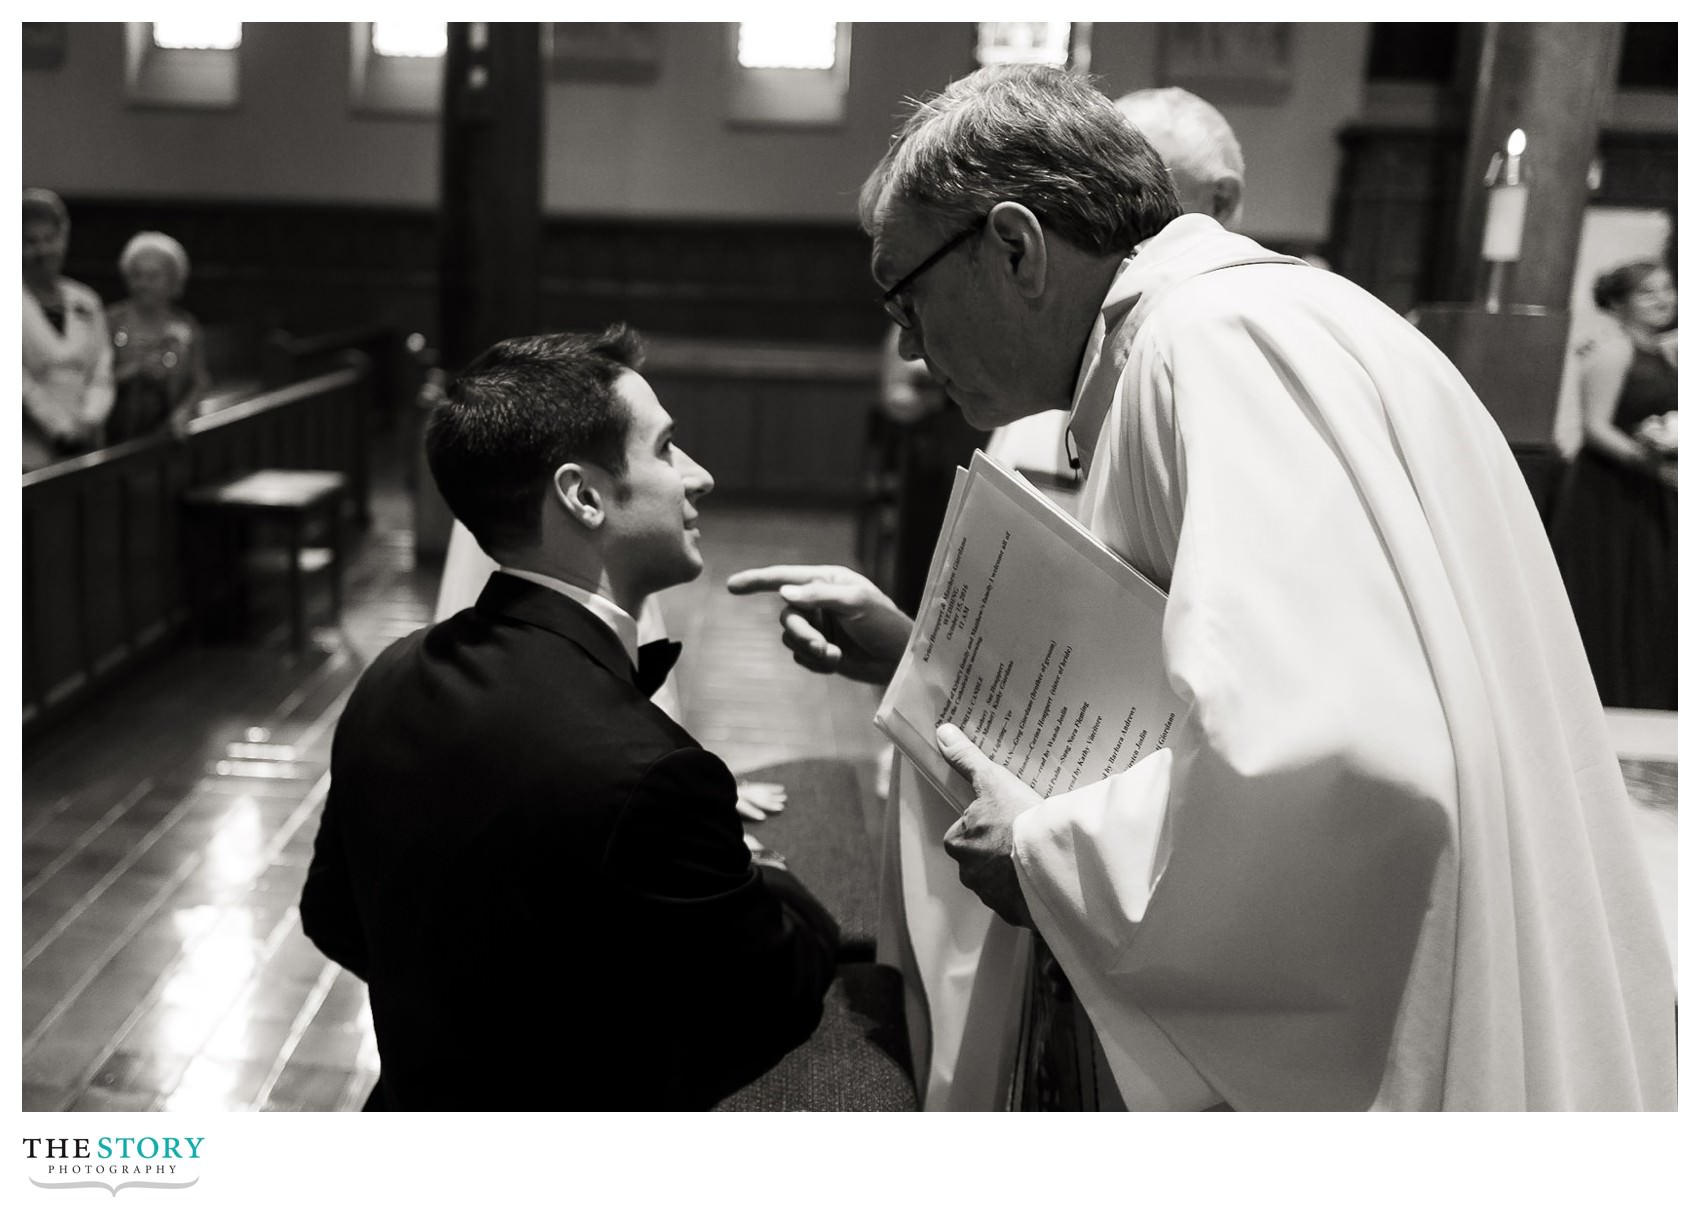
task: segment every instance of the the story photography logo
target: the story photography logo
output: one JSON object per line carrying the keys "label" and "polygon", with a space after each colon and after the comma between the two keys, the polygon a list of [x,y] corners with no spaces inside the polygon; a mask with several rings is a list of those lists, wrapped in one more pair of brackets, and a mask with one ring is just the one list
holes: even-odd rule
{"label": "the story photography logo", "polygon": [[25,1136],[20,1147],[29,1183],[41,1190],[102,1189],[114,1196],[127,1189],[189,1189],[199,1182],[199,1169],[205,1155],[205,1136],[142,1135],[138,1136],[101,1135],[97,1136]]}

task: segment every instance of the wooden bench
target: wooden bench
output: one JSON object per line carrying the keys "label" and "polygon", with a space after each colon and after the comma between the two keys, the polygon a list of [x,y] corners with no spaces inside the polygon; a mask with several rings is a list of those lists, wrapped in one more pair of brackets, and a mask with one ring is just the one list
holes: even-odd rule
{"label": "wooden bench", "polygon": [[[244,531],[244,549],[250,522],[282,524],[286,538],[281,557],[288,584],[292,648],[299,653],[305,638],[304,575],[329,569],[333,617],[340,621],[342,561],[341,542],[341,513],[347,478],[340,472],[266,469],[188,491],[181,500],[193,514],[231,519]],[[307,549],[304,543],[316,521],[326,542],[323,548]],[[205,606],[205,595],[195,591],[192,604],[199,625]],[[266,565],[263,555],[255,564]]]}

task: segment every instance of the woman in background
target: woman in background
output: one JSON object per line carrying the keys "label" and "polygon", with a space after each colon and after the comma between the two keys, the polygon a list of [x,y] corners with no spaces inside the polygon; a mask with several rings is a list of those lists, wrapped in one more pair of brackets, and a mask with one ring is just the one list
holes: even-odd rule
{"label": "woman in background", "polygon": [[1594,284],[1595,302],[1614,322],[1584,355],[1580,377],[1584,440],[1553,524],[1553,542],[1600,695],[1605,706],[1673,710],[1677,708],[1676,364],[1669,331],[1676,315],[1676,296],[1669,271],[1654,261],[1633,261],[1603,273]]}
{"label": "woman in background", "polygon": [[107,319],[115,351],[116,400],[106,427],[106,441],[113,444],[150,434],[167,425],[181,436],[210,384],[202,330],[193,317],[175,304],[187,282],[190,261],[180,242],[160,232],[144,231],[131,238],[120,255],[119,266],[128,290],[128,298],[109,309]]}
{"label": "woman in background", "polygon": [[56,193],[42,189],[23,190],[22,335],[23,471],[28,471],[98,446],[101,428],[113,404],[112,354],[101,300],[90,288],[61,275],[70,233],[68,212]]}

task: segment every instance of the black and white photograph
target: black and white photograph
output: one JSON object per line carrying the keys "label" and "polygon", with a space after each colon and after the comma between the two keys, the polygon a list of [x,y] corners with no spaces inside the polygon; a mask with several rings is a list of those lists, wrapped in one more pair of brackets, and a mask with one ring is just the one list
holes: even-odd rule
{"label": "black and white photograph", "polygon": [[[341,1202],[559,1199],[674,1210],[710,1167],[747,1171],[752,1194],[820,1180],[810,1144],[828,1123],[848,1182],[822,1208],[882,1202],[881,1165],[932,1174],[903,1203],[1062,1204],[1070,1181],[996,1160],[1025,1142],[1125,1158],[1105,1120],[553,1117],[568,1113],[1678,1112],[1678,22],[974,21],[956,19],[535,21],[326,20],[239,22],[211,6],[164,5],[157,21],[20,22],[23,489],[15,515],[21,1141],[5,1204]],[[1672,1117],[1330,1120],[1341,1151],[1388,1159],[1453,1142],[1496,1175],[1459,1207],[1673,1197]],[[1139,1120],[1166,1198],[1212,1207],[1356,1197],[1222,1164],[1228,1150],[1307,1151],[1297,1117],[1242,1121]],[[1530,1159],[1588,1154],[1599,1175],[1512,1177]]]}

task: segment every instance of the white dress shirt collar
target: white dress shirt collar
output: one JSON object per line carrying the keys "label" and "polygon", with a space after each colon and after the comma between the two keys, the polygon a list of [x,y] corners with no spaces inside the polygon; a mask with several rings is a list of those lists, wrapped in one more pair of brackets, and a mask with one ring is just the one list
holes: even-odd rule
{"label": "white dress shirt collar", "polygon": [[638,629],[636,621],[614,602],[595,592],[564,581],[531,571],[502,565],[499,571],[561,593],[578,603],[612,630],[626,652],[634,668],[638,666]]}

